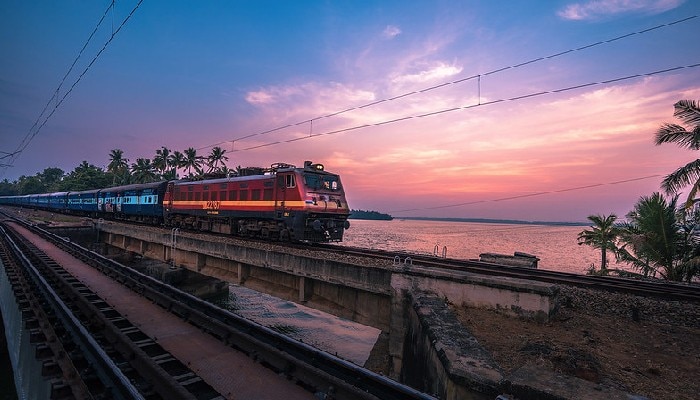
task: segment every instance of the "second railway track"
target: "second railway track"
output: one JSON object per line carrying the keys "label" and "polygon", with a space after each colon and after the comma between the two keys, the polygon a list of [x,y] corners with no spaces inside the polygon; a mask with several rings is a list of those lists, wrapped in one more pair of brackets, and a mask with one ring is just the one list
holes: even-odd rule
{"label": "second railway track", "polygon": [[523,279],[607,291],[625,293],[641,296],[659,298],[670,300],[700,302],[700,285],[677,283],[655,280],[646,280],[607,276],[592,276],[548,270],[509,266],[479,261],[452,259],[409,253],[404,253],[348,247],[339,245],[320,245],[324,250],[341,254],[382,259],[397,265],[417,265],[428,267],[460,271],[478,274]]}

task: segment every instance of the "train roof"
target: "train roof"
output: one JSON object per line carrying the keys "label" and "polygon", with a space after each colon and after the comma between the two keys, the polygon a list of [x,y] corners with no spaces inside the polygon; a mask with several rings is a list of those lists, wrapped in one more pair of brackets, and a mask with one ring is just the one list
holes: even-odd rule
{"label": "train roof", "polygon": [[316,165],[310,161],[305,161],[303,167],[298,167],[294,165],[285,163],[273,163],[270,168],[252,167],[243,168],[245,175],[198,180],[180,180],[173,182],[177,185],[204,184],[212,184],[255,180],[274,177],[278,172],[301,171],[312,172],[326,174],[331,174],[324,170],[324,165],[316,163]]}
{"label": "train roof", "polygon": [[167,183],[167,181],[160,181],[156,182],[132,184],[121,186],[99,189],[102,192],[118,192],[132,190],[136,190],[154,188],[158,187]]}

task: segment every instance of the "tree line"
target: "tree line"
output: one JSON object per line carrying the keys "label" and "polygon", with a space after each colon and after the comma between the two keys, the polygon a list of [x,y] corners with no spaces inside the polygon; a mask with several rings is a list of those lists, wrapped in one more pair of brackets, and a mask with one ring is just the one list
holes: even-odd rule
{"label": "tree line", "polygon": [[7,178],[0,183],[0,195],[21,195],[52,192],[69,191],[79,191],[138,183],[144,183],[185,178],[195,180],[207,177],[226,176],[237,173],[241,170],[240,166],[233,170],[229,169],[225,162],[229,160],[225,150],[220,147],[214,147],[207,156],[197,155],[197,150],[191,147],[183,151],[172,151],[164,146],[155,151],[153,158],[138,158],[133,162],[126,158],[122,149],[112,149],[109,154],[109,163],[106,168],[100,168],[83,160],[73,171],[66,173],[61,169],[55,167],[47,168],[33,176],[20,176],[16,181],[10,182]]}
{"label": "tree line", "polygon": [[[613,272],[624,274],[624,271],[610,271],[608,253],[612,254],[618,262],[626,263],[644,277],[657,277],[668,280],[692,282],[700,277],[700,199],[696,198],[700,185],[700,158],[679,168],[664,178],[660,187],[664,193],[656,192],[647,196],[642,196],[626,216],[626,221],[618,221],[618,216],[614,214],[605,215],[598,214],[587,217],[592,224],[590,229],[580,232],[578,236],[578,244],[591,246],[601,251],[601,262],[599,270],[592,264],[588,274],[607,275]],[[675,143],[690,150],[700,150],[700,107],[696,101],[682,100],[674,104],[674,116],[680,119],[685,126],[679,124],[665,123],[656,131],[654,139],[656,145],[667,143]],[[679,204],[679,190],[691,186],[686,201]]]}

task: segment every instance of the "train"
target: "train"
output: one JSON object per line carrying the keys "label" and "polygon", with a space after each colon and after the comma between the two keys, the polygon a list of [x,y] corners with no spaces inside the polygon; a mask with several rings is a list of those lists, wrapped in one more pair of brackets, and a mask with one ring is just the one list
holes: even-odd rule
{"label": "train", "polygon": [[303,167],[285,163],[276,163],[267,168],[245,168],[237,175],[220,178],[196,180],[172,180],[72,192],[60,192],[12,196],[0,196],[0,205],[18,206],[95,218],[131,221],[154,225],[272,240],[313,243],[342,241],[344,231],[348,229],[350,211],[339,175],[327,172],[322,164],[305,161]]}

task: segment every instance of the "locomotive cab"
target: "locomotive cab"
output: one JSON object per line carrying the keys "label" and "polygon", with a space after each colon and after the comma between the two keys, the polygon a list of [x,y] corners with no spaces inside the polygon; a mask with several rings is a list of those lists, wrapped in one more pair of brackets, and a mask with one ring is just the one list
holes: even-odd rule
{"label": "locomotive cab", "polygon": [[300,177],[303,184],[301,190],[304,201],[305,219],[304,236],[310,241],[341,241],[344,230],[349,228],[348,216],[350,212],[339,176],[325,171],[323,164],[313,164],[309,161],[306,161]]}

